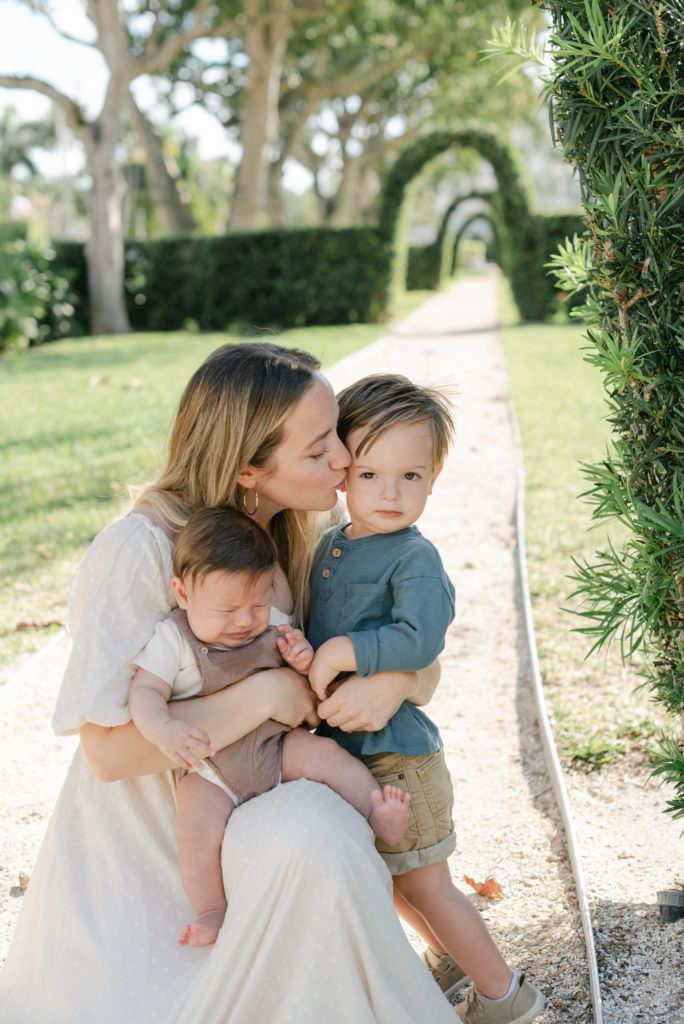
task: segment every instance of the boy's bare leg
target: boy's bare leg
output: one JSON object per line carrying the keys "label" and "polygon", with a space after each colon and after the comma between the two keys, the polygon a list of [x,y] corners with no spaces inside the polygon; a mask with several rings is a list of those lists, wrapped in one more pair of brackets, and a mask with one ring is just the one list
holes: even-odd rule
{"label": "boy's bare leg", "polygon": [[348,802],[368,820],[374,832],[389,845],[397,843],[405,833],[408,822],[408,805],[410,797],[395,787],[387,786],[381,791],[372,775],[365,765],[338,745],[334,740],[312,734],[303,729],[294,729],[283,736],[282,761],[282,778],[284,782],[304,778],[326,784]]}
{"label": "boy's bare leg", "polygon": [[181,780],[177,792],[177,815],[176,828],[179,870],[186,895],[197,916],[195,921],[183,927],[179,936],[178,945],[196,947],[210,945],[215,942],[226,912],[226,904],[220,860],[221,848],[226,825],[235,806],[232,800],[217,786],[191,772]]}
{"label": "boy's bare leg", "polygon": [[503,998],[508,993],[513,975],[492,939],[480,914],[467,897],[453,884],[447,862],[443,861],[437,864],[415,869],[393,879],[396,888],[405,901],[421,915],[443,949],[459,964],[482,994],[491,999]]}
{"label": "boy's bare leg", "polygon": [[432,931],[423,916],[405,900],[397,887],[395,878],[393,897],[395,909],[397,913],[426,943],[434,951],[441,954],[447,952]]}

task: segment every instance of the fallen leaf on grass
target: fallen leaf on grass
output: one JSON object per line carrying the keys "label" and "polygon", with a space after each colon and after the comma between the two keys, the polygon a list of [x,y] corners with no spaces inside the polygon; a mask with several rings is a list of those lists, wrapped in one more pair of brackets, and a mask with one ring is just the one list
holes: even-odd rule
{"label": "fallen leaf on grass", "polygon": [[492,877],[487,878],[484,882],[476,882],[468,876],[464,876],[464,881],[469,885],[480,895],[492,899],[499,899],[503,898],[502,888],[499,883],[495,881]]}
{"label": "fallen leaf on grass", "polygon": [[31,620],[29,621],[20,621],[14,628],[15,631],[33,630],[39,630],[55,626],[62,626],[61,622],[57,620],[41,621]]}

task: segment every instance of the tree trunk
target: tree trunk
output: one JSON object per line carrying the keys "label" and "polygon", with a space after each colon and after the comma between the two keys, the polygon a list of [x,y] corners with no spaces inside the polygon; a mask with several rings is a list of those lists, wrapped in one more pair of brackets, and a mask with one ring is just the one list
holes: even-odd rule
{"label": "tree trunk", "polygon": [[284,225],[284,208],[282,184],[283,166],[283,160],[278,160],[269,164],[268,171],[268,183],[267,202],[269,225],[272,227],[279,227]]}
{"label": "tree trunk", "polygon": [[245,43],[249,58],[247,82],[245,87],[241,127],[242,157],[238,171],[229,220],[229,230],[251,230],[258,226],[258,214],[266,212],[268,172],[272,149],[277,139],[279,87],[289,27],[285,19],[274,19],[264,25],[250,20],[245,31]]}
{"label": "tree trunk", "polygon": [[91,330],[93,334],[127,333],[130,329],[124,298],[124,247],[123,202],[126,185],[114,155],[118,131],[118,118],[101,117],[83,133],[92,181],[92,188],[89,196],[90,234],[86,244],[86,255],[91,315]]}
{"label": "tree trunk", "polygon": [[149,120],[138,108],[131,94],[129,106],[134,126],[145,151],[147,177],[152,203],[164,229],[170,233],[197,231],[198,226],[187,201],[184,200],[179,191],[179,184],[169,169],[162,143]]}

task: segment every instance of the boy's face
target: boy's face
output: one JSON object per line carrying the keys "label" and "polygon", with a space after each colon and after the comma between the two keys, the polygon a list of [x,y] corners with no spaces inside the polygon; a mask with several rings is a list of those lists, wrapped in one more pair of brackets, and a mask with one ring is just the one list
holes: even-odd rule
{"label": "boy's face", "polygon": [[210,645],[231,648],[241,647],[249,640],[263,633],[269,624],[270,610],[273,591],[273,573],[269,570],[256,577],[244,572],[215,571],[194,579],[187,577],[183,580],[174,576],[173,587],[179,606],[186,610],[190,627],[197,638]]}
{"label": "boy's face", "polygon": [[396,532],[415,523],[422,513],[442,466],[434,468],[432,463],[433,435],[428,422],[393,426],[381,434],[369,449],[358,456],[353,454],[366,431],[362,428],[351,431],[347,438],[347,446],[352,454],[352,462],[346,474],[346,500],[351,523],[348,534],[352,540],[375,534]]}

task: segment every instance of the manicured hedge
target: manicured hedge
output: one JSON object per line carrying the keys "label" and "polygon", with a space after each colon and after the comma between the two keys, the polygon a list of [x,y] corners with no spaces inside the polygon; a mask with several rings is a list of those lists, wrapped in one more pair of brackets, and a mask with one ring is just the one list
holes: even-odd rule
{"label": "manicured hedge", "polygon": [[584,302],[584,291],[571,297],[560,292],[557,283],[549,273],[548,262],[564,242],[576,235],[582,235],[586,230],[586,221],[582,216],[575,214],[548,216],[535,215],[521,228],[518,240],[518,257],[511,269],[510,277],[512,290],[522,319],[528,321],[543,321],[552,315],[563,302],[569,309]]}
{"label": "manicured hedge", "polygon": [[[524,222],[518,235],[518,257],[511,267],[509,275],[514,296],[522,319],[528,321],[542,321],[548,319],[562,304],[568,309],[584,303],[584,292],[571,296],[560,292],[547,266],[551,257],[566,240],[583,233],[586,227],[585,219],[575,214],[548,216],[533,216]],[[407,289],[430,289],[438,286],[442,261],[442,247],[437,241],[426,246],[411,246],[408,253]]]}
{"label": "manicured hedge", "polygon": [[[378,320],[386,307],[392,248],[381,240],[373,227],[343,229],[319,228],[296,230],[276,230],[211,237],[172,237],[143,242],[130,242],[126,247],[126,282],[130,323],[135,330],[175,330],[191,322],[203,330],[224,330],[229,327],[280,328]],[[59,263],[73,271],[72,286],[80,296],[79,317],[84,330],[88,321],[87,286],[83,246],[65,243],[57,246]]]}

